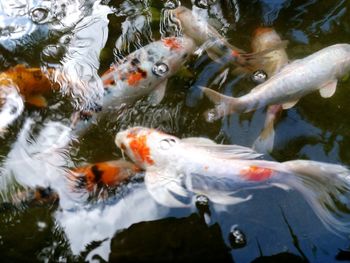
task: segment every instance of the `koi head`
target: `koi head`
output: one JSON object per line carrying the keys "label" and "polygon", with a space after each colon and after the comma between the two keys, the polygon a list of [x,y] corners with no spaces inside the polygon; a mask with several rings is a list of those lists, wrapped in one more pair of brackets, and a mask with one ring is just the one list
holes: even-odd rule
{"label": "koi head", "polygon": [[175,156],[175,148],[180,144],[180,139],[176,137],[172,136],[156,130],[142,127],[135,127],[119,132],[116,136],[115,141],[116,145],[124,152],[139,166],[144,169],[152,167],[160,167],[164,165],[169,162],[175,162],[177,158]]}
{"label": "koi head", "polygon": [[107,88],[122,84],[133,89],[140,88],[156,88],[158,84],[162,82],[177,72],[180,67],[186,60],[190,54],[192,54],[196,47],[192,39],[185,36],[183,37],[169,37],[149,44],[135,51],[126,57],[123,63],[113,66],[102,75],[103,85]]}
{"label": "koi head", "polygon": [[258,27],[253,33],[252,40],[252,44],[251,42],[253,52],[257,52],[265,50],[274,46],[281,43],[282,41],[281,37],[279,35],[273,28],[267,27]]}

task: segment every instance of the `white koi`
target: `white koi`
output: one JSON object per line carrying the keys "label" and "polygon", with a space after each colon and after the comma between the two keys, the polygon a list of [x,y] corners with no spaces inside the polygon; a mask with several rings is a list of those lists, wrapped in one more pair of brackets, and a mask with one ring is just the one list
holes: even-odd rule
{"label": "white koi", "polygon": [[320,90],[321,96],[325,98],[331,97],[335,92],[338,79],[347,74],[350,70],[350,44],[336,44],[325,48],[303,59],[296,60],[282,68],[279,72],[263,83],[254,88],[251,92],[238,98],[229,97],[207,88],[201,87],[205,95],[216,104],[215,108],[208,111],[205,114],[207,121],[214,121],[228,114],[237,113],[249,112],[268,105],[279,104],[283,104],[283,108],[287,109],[295,105],[300,98],[316,90]]}
{"label": "white koi", "polygon": [[[255,141],[252,148],[262,153],[272,152],[273,148],[275,135],[274,126],[275,123],[282,110],[282,105],[270,105],[267,110],[265,122],[264,127],[259,136]],[[253,52],[260,52],[271,48],[283,42],[281,38],[277,32],[273,28],[263,27],[255,30],[251,44]],[[268,77],[272,77],[274,75],[284,67],[288,62],[288,56],[285,48],[281,48],[272,51],[264,56],[267,58],[261,63],[257,63],[256,70],[260,69],[266,72]]]}
{"label": "white koi", "polygon": [[[251,197],[241,198],[233,196],[241,190],[273,186],[278,186],[284,189],[293,189],[300,192],[327,228],[344,232],[350,232],[346,223],[340,221],[331,211],[341,212],[337,204],[350,189],[350,183],[349,179],[350,171],[344,166],[313,161],[303,160],[288,161],[281,163],[273,161],[257,160],[260,155],[249,148],[236,145],[219,145],[206,138],[189,138],[181,139],[156,130],[142,127],[136,127],[117,133],[115,141],[117,146],[124,152],[140,167],[145,170],[145,184],[152,197],[158,202],[166,206],[184,206],[192,194],[205,194],[213,203],[230,204],[247,201]],[[331,197],[330,193],[338,200],[334,201]]]}

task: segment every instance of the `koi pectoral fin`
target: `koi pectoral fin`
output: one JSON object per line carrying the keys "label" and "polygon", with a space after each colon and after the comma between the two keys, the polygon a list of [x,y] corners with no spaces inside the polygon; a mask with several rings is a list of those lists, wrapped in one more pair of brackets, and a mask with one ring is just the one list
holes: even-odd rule
{"label": "koi pectoral fin", "polygon": [[337,84],[337,80],[333,80],[329,82],[328,82],[323,86],[321,87],[319,91],[320,91],[320,95],[324,98],[328,98],[334,95],[334,94],[336,90]]}
{"label": "koi pectoral fin", "polygon": [[156,105],[160,103],[163,99],[164,98],[167,85],[167,80],[166,80],[162,82],[156,88],[149,96],[149,100],[152,105]]}
{"label": "koi pectoral fin", "polygon": [[269,153],[273,151],[275,135],[274,127],[273,123],[272,123],[265,127],[264,128],[259,136],[255,141],[253,144],[252,148],[258,152],[261,153]]}
{"label": "koi pectoral fin", "polygon": [[188,206],[191,200],[191,196],[189,191],[183,187],[182,183],[179,177],[175,177],[174,175],[168,175],[165,171],[161,171],[153,172],[147,171],[145,175],[145,184],[148,191],[154,200],[158,203],[165,206],[170,207],[184,207]]}
{"label": "koi pectoral fin", "polygon": [[188,189],[194,193],[198,194],[202,194],[206,196],[213,202],[218,204],[227,205],[231,205],[236,204],[250,200],[252,197],[252,195],[244,196],[236,196],[239,190],[237,187],[237,182],[229,178],[218,178],[214,176],[205,175],[196,173],[192,173],[187,176],[185,182],[187,190]]}
{"label": "koi pectoral fin", "polygon": [[299,99],[296,100],[287,102],[283,104],[282,103],[282,107],[285,111],[285,109],[289,109],[293,107],[298,103]]}

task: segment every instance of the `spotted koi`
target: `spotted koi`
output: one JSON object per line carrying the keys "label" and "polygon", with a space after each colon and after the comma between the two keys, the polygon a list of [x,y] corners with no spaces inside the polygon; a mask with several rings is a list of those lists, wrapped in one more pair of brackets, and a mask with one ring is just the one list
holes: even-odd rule
{"label": "spotted koi", "polygon": [[[255,188],[259,189],[273,186],[285,189],[294,189],[302,195],[326,227],[332,228],[349,233],[350,229],[329,211],[339,211],[343,207],[339,205],[344,199],[341,193],[345,191],[350,191],[349,171],[346,167],[339,165],[306,160],[298,160],[283,162],[269,161],[258,159],[262,155],[249,148],[236,145],[219,145],[207,138],[187,138],[181,139],[156,130],[142,127],[135,127],[117,133],[115,141],[117,146],[123,150],[141,169],[145,170],[145,184],[150,194],[158,203],[168,206],[180,206],[189,205],[194,194],[205,194],[213,203],[232,204],[248,200],[252,197],[243,198],[234,195],[242,189]],[[339,197],[333,194],[339,192]]]}
{"label": "spotted koi", "polygon": [[80,167],[71,170],[68,177],[73,182],[73,186],[77,189],[85,189],[90,192],[91,192],[102,187],[106,187],[108,188],[115,187],[126,181],[136,174],[140,169],[135,165],[129,162],[122,160],[113,161],[101,162]]}

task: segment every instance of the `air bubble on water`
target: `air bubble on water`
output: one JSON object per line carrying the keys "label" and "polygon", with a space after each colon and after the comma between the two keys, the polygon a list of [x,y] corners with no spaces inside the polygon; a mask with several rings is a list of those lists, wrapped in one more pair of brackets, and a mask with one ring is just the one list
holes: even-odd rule
{"label": "air bubble on water", "polygon": [[30,12],[30,16],[32,21],[35,23],[41,24],[47,22],[49,17],[49,10],[47,8],[43,7],[34,7]]}
{"label": "air bubble on water", "polygon": [[262,70],[258,70],[254,72],[251,77],[252,81],[257,84],[260,84],[266,81],[268,77],[266,72]]}
{"label": "air bubble on water", "polygon": [[237,248],[241,248],[245,246],[246,246],[247,242],[245,234],[239,229],[237,225],[233,225],[231,228],[230,232],[229,237],[230,244],[233,249]]}
{"label": "air bubble on water", "polygon": [[39,231],[43,231],[47,226],[48,225],[44,222],[40,221],[38,221],[37,224]]}
{"label": "air bubble on water", "polygon": [[207,122],[210,122],[211,123],[217,120],[218,119],[217,112],[215,109],[211,109],[207,111],[206,114],[206,118]]}
{"label": "air bubble on water", "polygon": [[207,196],[203,195],[197,195],[196,198],[196,204],[197,208],[199,206],[208,206],[209,204],[209,198]]}

